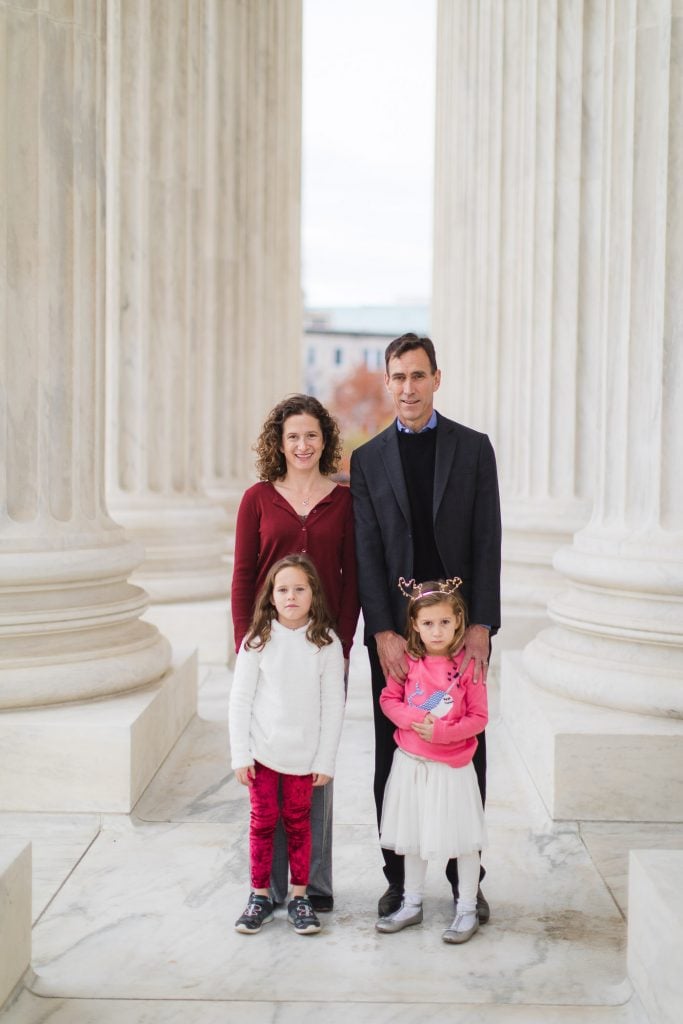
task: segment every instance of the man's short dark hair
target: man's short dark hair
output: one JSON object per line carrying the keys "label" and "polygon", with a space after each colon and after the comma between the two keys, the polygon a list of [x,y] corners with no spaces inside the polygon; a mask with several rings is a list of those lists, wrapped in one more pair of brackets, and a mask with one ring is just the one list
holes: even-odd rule
{"label": "man's short dark hair", "polygon": [[385,351],[385,361],[386,373],[389,374],[389,363],[392,358],[401,358],[406,352],[418,349],[422,349],[428,356],[432,373],[436,373],[437,369],[437,364],[435,351],[433,343],[430,338],[412,333],[407,333],[392,341],[387,347]]}

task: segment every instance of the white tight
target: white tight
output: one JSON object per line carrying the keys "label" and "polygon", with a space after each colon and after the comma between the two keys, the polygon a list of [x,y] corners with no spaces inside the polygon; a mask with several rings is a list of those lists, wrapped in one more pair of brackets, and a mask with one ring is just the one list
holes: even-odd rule
{"label": "white tight", "polygon": [[[459,890],[458,904],[460,909],[475,909],[477,893],[479,883],[480,865],[480,857],[478,852],[458,855],[458,868]],[[405,869],[405,882],[404,887],[406,903],[416,905],[421,903],[424,890],[428,862],[416,855],[406,854],[404,859]]]}

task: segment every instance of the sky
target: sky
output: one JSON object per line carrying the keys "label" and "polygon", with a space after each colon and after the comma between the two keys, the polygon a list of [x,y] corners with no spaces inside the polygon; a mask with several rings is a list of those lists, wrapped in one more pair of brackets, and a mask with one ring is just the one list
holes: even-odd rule
{"label": "sky", "polygon": [[432,206],[436,0],[304,0],[302,243],[302,281],[306,306],[428,304],[431,290]]}

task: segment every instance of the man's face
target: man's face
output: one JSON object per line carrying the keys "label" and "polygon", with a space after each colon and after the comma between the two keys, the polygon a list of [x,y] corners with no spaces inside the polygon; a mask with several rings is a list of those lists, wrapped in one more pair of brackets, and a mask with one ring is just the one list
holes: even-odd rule
{"label": "man's face", "polygon": [[423,349],[418,348],[389,360],[389,371],[385,376],[385,384],[392,397],[398,417],[404,425],[414,431],[419,431],[429,420],[433,411],[433,395],[439,388],[441,377],[441,371],[432,372],[428,356]]}

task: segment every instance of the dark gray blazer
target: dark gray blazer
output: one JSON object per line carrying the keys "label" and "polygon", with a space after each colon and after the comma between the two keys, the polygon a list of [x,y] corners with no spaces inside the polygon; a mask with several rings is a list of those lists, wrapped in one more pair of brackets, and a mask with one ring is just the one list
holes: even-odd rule
{"label": "dark gray blazer", "polygon": [[[438,421],[433,502],[433,525],[437,548],[448,577],[461,576],[471,623],[489,625],[493,635],[500,626],[501,520],[495,454],[487,436],[437,414]],[[407,601],[397,588],[398,577],[413,577],[413,551],[410,510],[394,421],[387,429],[353,452],[351,459],[351,490],[353,499],[360,598],[364,617],[366,638],[388,629],[404,634]]]}

